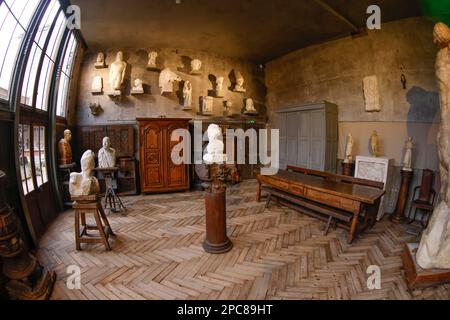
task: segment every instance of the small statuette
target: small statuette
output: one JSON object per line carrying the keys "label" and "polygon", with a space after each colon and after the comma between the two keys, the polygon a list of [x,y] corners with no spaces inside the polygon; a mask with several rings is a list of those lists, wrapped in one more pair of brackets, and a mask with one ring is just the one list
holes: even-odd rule
{"label": "small statuette", "polygon": [[245,105],[244,114],[251,115],[257,115],[258,113],[259,112],[255,109],[253,99],[249,98],[248,97],[245,101]]}
{"label": "small statuette", "polygon": [[95,66],[96,69],[102,69],[107,67],[105,61],[105,56],[103,52],[99,52],[97,55]]}
{"label": "small statuette", "polygon": [[191,69],[190,74],[193,75],[198,75],[202,74],[201,68],[202,66],[202,62],[198,59],[193,59],[191,62]]}
{"label": "small statuette", "polygon": [[407,143],[406,141],[405,150],[406,150],[405,153],[403,161],[403,168],[401,168],[405,171],[413,171],[412,166],[412,154],[413,142],[412,137],[409,137]]}
{"label": "small statuette", "polygon": [[213,113],[213,98],[209,96],[203,96],[201,100],[202,101],[201,110],[201,114],[204,115],[212,115]]}
{"label": "small statuette", "polygon": [[236,92],[246,93],[246,89],[244,87],[244,83],[245,83],[244,79],[242,75],[239,71],[234,71],[235,77],[236,82],[235,83],[233,91]]}
{"label": "small statuette", "polygon": [[183,88],[183,110],[191,110],[192,100],[192,85],[189,80],[188,82],[187,79],[184,83]]}
{"label": "small statuette", "polygon": [[139,95],[144,94],[143,84],[141,79],[135,79],[134,82],[134,84],[131,90],[131,94],[134,95]]}
{"label": "small statuette", "polygon": [[72,155],[72,151],[71,147],[70,142],[72,138],[72,135],[70,130],[66,129],[64,132],[64,138],[59,141],[59,157],[60,155],[59,161],[59,165],[68,165],[73,163]]}
{"label": "small statuette", "polygon": [[218,77],[216,80],[215,96],[218,98],[223,98],[223,91],[224,77]]}
{"label": "small statuette", "polygon": [[353,158],[352,154],[353,150],[354,141],[351,133],[349,133],[347,138],[347,142],[345,152],[345,156],[344,163],[351,163],[353,162]]}
{"label": "small statuette", "polygon": [[157,71],[161,70],[157,67],[157,61],[158,53],[154,51],[153,51],[149,53],[148,58],[147,70],[153,71]]}
{"label": "small statuette", "polygon": [[371,141],[371,149],[372,155],[373,157],[377,157],[380,155],[379,148],[379,138],[377,132],[378,131],[373,131],[370,141]]}

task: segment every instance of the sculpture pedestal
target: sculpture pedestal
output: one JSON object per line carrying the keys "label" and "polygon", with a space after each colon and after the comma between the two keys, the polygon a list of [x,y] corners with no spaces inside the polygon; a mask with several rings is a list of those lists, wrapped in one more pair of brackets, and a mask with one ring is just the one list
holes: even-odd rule
{"label": "sculpture pedestal", "polygon": [[342,175],[347,176],[353,177],[354,173],[355,166],[354,162],[351,162],[347,163],[343,162],[342,165]]}
{"label": "sculpture pedestal", "polygon": [[63,203],[66,208],[70,208],[72,204],[69,189],[70,178],[70,174],[76,166],[75,162],[70,164],[64,165],[59,165],[58,168],[60,172],[60,184],[62,188],[62,193]]}
{"label": "sculpture pedestal", "polygon": [[216,254],[224,253],[230,251],[233,245],[227,236],[226,223],[226,188],[224,187],[218,190],[208,191],[205,194],[206,222],[206,238],[203,244],[204,250],[209,253]]}
{"label": "sculpture pedestal", "polygon": [[401,171],[402,179],[397,202],[396,207],[394,211],[391,215],[391,221],[395,223],[401,223],[405,222],[406,217],[405,217],[404,213],[408,197],[409,188],[413,173],[412,171],[402,170]]}
{"label": "sculpture pedestal", "polygon": [[405,245],[402,255],[403,264],[406,272],[406,279],[409,289],[414,290],[420,288],[424,288],[432,286],[441,285],[450,282],[450,269],[423,269],[417,264],[416,259],[416,253],[418,249],[419,245],[418,243],[409,243]]}
{"label": "sculpture pedestal", "polygon": [[102,173],[104,177],[106,189],[105,194],[105,203],[104,208],[108,210],[108,205],[109,203],[109,208],[111,212],[116,213],[120,212],[126,209],[122,202],[120,198],[115,191],[116,183],[114,180],[114,173],[120,169],[117,167],[111,168],[96,168],[95,170]]}

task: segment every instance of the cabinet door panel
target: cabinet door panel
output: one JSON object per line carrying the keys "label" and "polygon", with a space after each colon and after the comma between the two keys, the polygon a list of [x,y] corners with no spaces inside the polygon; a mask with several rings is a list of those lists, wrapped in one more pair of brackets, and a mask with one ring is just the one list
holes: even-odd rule
{"label": "cabinet door panel", "polygon": [[300,167],[309,168],[310,166],[310,155],[311,143],[310,139],[311,131],[311,127],[310,112],[299,112],[298,115],[298,160],[296,165]]}
{"label": "cabinet door panel", "polygon": [[298,113],[291,113],[286,116],[286,130],[287,140],[286,144],[287,148],[287,161],[288,165],[297,165],[298,151]]}
{"label": "cabinet door panel", "polygon": [[324,117],[325,115],[324,110],[315,110],[311,112],[310,120],[311,126],[311,138],[310,161],[310,168],[316,170],[325,170],[324,166],[325,160],[324,148],[325,146],[324,140],[325,136],[325,128]]}
{"label": "cabinet door panel", "polygon": [[[178,187],[186,185],[187,181],[187,177],[186,166],[185,164],[177,165],[173,163],[171,155],[172,149],[178,144],[183,141],[181,137],[178,141],[171,141],[172,132],[181,127],[174,125],[168,127],[167,132],[167,139],[169,142],[169,147],[166,153],[167,157],[167,161],[166,162],[168,167],[167,184],[168,187]],[[180,157],[184,156],[181,152]]]}
{"label": "cabinet door panel", "polygon": [[159,127],[150,125],[143,128],[141,136],[143,137],[143,144],[142,148],[143,152],[143,162],[144,186],[149,188],[160,187],[164,187],[163,162],[163,131]]}

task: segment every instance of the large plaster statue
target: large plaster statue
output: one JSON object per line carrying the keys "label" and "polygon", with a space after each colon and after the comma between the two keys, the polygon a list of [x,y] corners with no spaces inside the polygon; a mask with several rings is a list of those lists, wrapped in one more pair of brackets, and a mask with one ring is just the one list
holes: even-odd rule
{"label": "large plaster statue", "polygon": [[379,148],[379,138],[377,132],[378,131],[373,131],[370,141],[371,145],[371,152],[373,157],[377,157],[380,155]]}
{"label": "large plaster statue", "polygon": [[109,78],[110,88],[111,92],[120,91],[124,80],[127,64],[123,59],[123,54],[120,50],[116,55],[116,60],[111,64],[110,69]]}
{"label": "large plaster statue", "polygon": [[97,55],[95,66],[95,68],[99,69],[106,68],[105,60],[105,56],[103,52],[99,52]]}
{"label": "large plaster statue", "polygon": [[224,77],[217,77],[216,81],[215,96],[219,98],[222,98],[223,96],[223,91]]}
{"label": "large plaster statue", "polygon": [[182,81],[181,77],[179,76],[168,68],[165,68],[165,69],[161,71],[159,78],[159,87],[161,91],[161,95],[165,93],[172,93],[173,91],[173,83],[176,81]]}
{"label": "large plaster statue", "polygon": [[255,108],[254,104],[253,99],[249,98],[245,100],[245,105],[244,114],[258,114],[258,112]]}
{"label": "large plaster statue", "polygon": [[224,153],[224,144],[221,138],[222,134],[220,127],[216,124],[210,124],[207,130],[207,134],[208,136],[209,142],[206,149],[206,153],[204,154],[203,159],[206,164],[221,164],[226,162],[227,157]]}
{"label": "large plaster statue", "polygon": [[138,78],[134,80],[134,84],[131,90],[131,94],[142,94],[144,93],[143,84],[142,80]]}
{"label": "large plaster statue", "polygon": [[72,197],[85,196],[96,194],[100,192],[100,189],[98,181],[93,175],[93,173],[95,166],[95,155],[93,151],[87,150],[83,155],[81,159],[81,173],[71,173],[70,175],[69,192]]}
{"label": "large plaster statue", "polygon": [[70,142],[72,138],[72,135],[70,130],[66,129],[64,132],[64,138],[59,141],[59,164],[62,165],[68,165],[73,163],[72,155],[72,151],[71,147]]}
{"label": "large plaster statue", "polygon": [[242,75],[239,71],[234,71],[235,78],[236,82],[235,81],[234,91],[237,92],[246,92],[246,90],[244,87],[244,79]]}
{"label": "large plaster statue", "polygon": [[198,75],[202,73],[201,69],[202,65],[202,62],[198,59],[193,59],[191,62],[191,69],[190,74],[194,75]]}
{"label": "large plaster statue", "polygon": [[153,51],[149,53],[148,57],[149,61],[148,59],[147,69],[150,70],[155,70],[159,69],[157,67],[156,61],[158,54],[157,52]]}
{"label": "large plaster statue", "polygon": [[184,110],[188,110],[191,109],[192,101],[192,85],[190,81],[185,81],[183,87],[183,108]]}
{"label": "large plaster statue", "polygon": [[353,149],[354,141],[351,133],[349,133],[347,138],[347,142],[345,152],[345,156],[344,163],[352,163],[353,159],[352,152],[353,154]]}
{"label": "large plaster statue", "polygon": [[99,168],[112,168],[116,166],[116,153],[115,149],[111,148],[110,138],[108,137],[104,137],[103,140],[103,147],[99,150],[98,155],[98,164]]}
{"label": "large plaster statue", "polygon": [[450,159],[450,29],[443,23],[436,23],[433,34],[435,43],[439,49],[436,60],[436,75],[440,98],[441,116],[440,130],[438,136],[438,149],[440,165],[441,185],[440,202],[434,210],[428,227],[423,233],[421,241],[416,255],[416,259],[419,266],[425,269],[450,269],[450,183],[449,179]]}
{"label": "large plaster statue", "polygon": [[413,171],[412,166],[412,154],[413,142],[412,137],[409,137],[407,143],[406,141],[405,150],[406,148],[405,153],[403,160],[403,166],[402,170],[407,171]]}
{"label": "large plaster statue", "polygon": [[103,80],[101,76],[95,76],[93,80],[91,89],[91,93],[102,93],[103,89]]}

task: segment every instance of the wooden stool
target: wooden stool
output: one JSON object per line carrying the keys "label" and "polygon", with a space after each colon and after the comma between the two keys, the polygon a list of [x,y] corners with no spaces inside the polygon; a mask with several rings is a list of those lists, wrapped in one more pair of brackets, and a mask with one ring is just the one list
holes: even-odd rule
{"label": "wooden stool", "polygon": [[[72,197],[73,203],[73,209],[75,209],[75,230],[76,250],[81,251],[81,243],[103,243],[107,251],[111,250],[108,240],[110,235],[115,236],[107,219],[101,204],[101,199],[100,195],[90,195],[88,196]],[[86,214],[90,214],[93,214],[97,225],[86,225]],[[97,230],[99,233],[99,237],[90,237],[88,234],[88,230]],[[82,227],[80,230],[80,222]]]}

